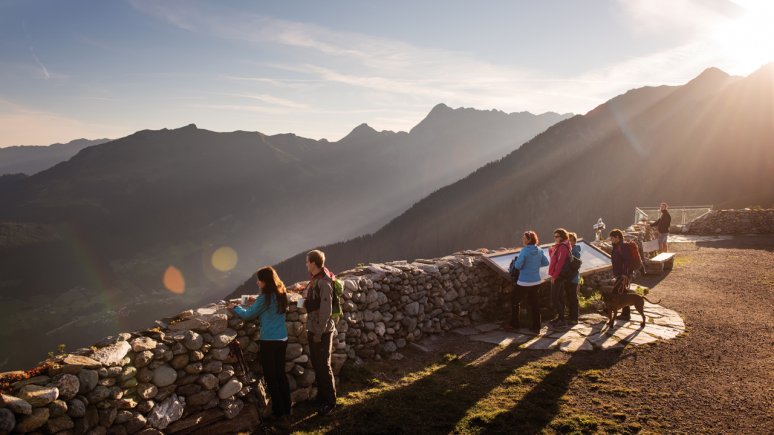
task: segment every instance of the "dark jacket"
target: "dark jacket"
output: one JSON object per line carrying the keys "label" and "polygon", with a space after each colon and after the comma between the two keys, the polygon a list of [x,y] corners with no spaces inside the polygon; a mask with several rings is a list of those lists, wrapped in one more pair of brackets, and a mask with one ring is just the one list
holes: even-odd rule
{"label": "dark jacket", "polygon": [[623,241],[613,245],[611,258],[612,257],[613,274],[617,277],[625,275],[630,276],[632,272],[631,269],[631,254],[628,247]]}
{"label": "dark jacket", "polygon": [[659,218],[651,225],[657,227],[658,233],[669,233],[669,229],[671,225],[671,216],[667,210],[664,210]]}
{"label": "dark jacket", "polygon": [[308,313],[307,318],[307,331],[316,335],[320,335],[327,332],[335,332],[335,322],[331,316],[332,310],[332,302],[333,292],[332,283],[333,275],[326,269],[325,269],[313,277],[307,287],[307,297],[305,304]]}

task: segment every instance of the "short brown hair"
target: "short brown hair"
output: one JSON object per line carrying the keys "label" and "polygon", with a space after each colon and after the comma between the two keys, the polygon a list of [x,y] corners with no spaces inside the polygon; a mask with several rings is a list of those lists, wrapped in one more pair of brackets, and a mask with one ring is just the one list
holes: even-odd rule
{"label": "short brown hair", "polygon": [[623,233],[621,230],[616,228],[611,231],[610,230],[609,236],[611,237],[615,237],[619,239],[623,240]]}
{"label": "short brown hair", "polygon": [[317,250],[311,250],[306,255],[307,261],[313,262],[318,268],[324,267],[325,261],[325,255],[323,251]]}
{"label": "short brown hair", "polygon": [[539,244],[539,240],[537,235],[535,231],[525,231],[522,235],[528,239],[528,243],[533,245],[537,245]]}
{"label": "short brown hair", "polygon": [[568,233],[566,229],[562,228],[558,228],[553,231],[554,235],[558,234],[562,240],[563,241],[568,239]]}
{"label": "short brown hair", "polygon": [[577,243],[577,235],[575,232],[572,232],[568,233],[568,235],[569,238],[573,244]]}

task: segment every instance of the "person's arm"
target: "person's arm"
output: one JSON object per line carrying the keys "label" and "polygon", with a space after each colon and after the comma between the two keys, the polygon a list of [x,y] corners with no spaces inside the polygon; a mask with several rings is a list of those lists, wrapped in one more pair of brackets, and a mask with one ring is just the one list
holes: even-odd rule
{"label": "person's arm", "polygon": [[549,266],[550,262],[544,251],[542,249],[538,248],[540,250],[541,256],[541,267]]}
{"label": "person's arm", "polygon": [[665,223],[667,227],[667,230],[671,225],[671,216],[669,213],[665,213],[665,216],[662,216],[662,218],[664,217],[666,218]]}
{"label": "person's arm", "polygon": [[515,261],[515,265],[516,269],[521,270],[524,266],[524,262],[525,264],[526,257],[524,254],[524,247],[519,253]]}
{"label": "person's arm", "polygon": [[238,305],[233,308],[232,311],[244,320],[250,320],[259,317],[266,309],[264,299],[265,301],[265,295],[260,295],[251,305],[246,308]]}
{"label": "person's arm", "polygon": [[[332,296],[333,290],[330,282],[326,279],[319,279],[317,285],[318,285],[320,300],[320,306],[316,322],[317,322],[315,330],[322,331],[324,330],[332,312]],[[321,337],[315,334],[313,338],[317,343],[321,340]]]}

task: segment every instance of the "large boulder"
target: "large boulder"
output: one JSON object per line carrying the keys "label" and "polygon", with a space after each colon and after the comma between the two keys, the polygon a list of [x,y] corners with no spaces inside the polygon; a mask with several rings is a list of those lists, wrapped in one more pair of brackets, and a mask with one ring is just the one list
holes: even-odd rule
{"label": "large boulder", "polygon": [[19,392],[19,398],[29,403],[33,407],[40,407],[45,406],[51,403],[59,397],[59,390],[55,387],[46,387],[34,385],[25,385]]}
{"label": "large boulder", "polygon": [[80,389],[80,382],[78,377],[74,375],[70,374],[64,374],[54,378],[53,384],[58,388],[59,392],[59,397],[63,400],[69,400],[75,397],[78,393]]}
{"label": "large boulder", "polygon": [[153,377],[152,382],[158,387],[165,387],[173,384],[177,379],[177,371],[173,368],[168,365],[164,365],[153,371]]}
{"label": "large boulder", "polygon": [[178,420],[182,417],[186,404],[185,399],[174,394],[173,394],[162,402],[156,405],[151,412],[148,420],[152,427],[161,430],[165,429],[171,423]]}
{"label": "large boulder", "polygon": [[125,341],[120,341],[97,350],[93,355],[93,359],[106,366],[120,366],[123,359],[131,349],[131,345]]}
{"label": "large boulder", "polygon": [[22,417],[16,424],[15,431],[23,433],[31,432],[43,426],[49,418],[49,412],[48,408],[35,408],[31,415]]}
{"label": "large boulder", "polygon": [[2,404],[12,411],[17,414],[28,415],[32,414],[32,405],[26,401],[20,398],[0,393],[0,403],[4,403]]}

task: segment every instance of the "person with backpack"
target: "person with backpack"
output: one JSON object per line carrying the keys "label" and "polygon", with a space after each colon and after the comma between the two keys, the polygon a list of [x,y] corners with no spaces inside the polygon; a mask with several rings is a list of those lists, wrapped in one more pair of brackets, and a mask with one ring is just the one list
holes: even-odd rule
{"label": "person with backpack", "polygon": [[257,275],[257,284],[261,291],[261,295],[246,308],[233,303],[228,306],[230,310],[241,318],[247,320],[256,318],[260,320],[259,356],[272,406],[272,416],[277,422],[278,427],[284,429],[290,428],[291,401],[290,388],[285,372],[285,357],[288,341],[288,336],[286,324],[286,314],[288,310],[288,299],[284,283],[280,279],[273,267],[265,267],[258,270]]}
{"label": "person with backpack", "polygon": [[[578,297],[580,277],[580,272],[578,269],[565,285],[565,295],[569,312],[568,319],[568,324],[578,324],[579,318],[579,301]],[[577,244],[577,234],[571,231],[568,235],[570,243],[572,247],[571,252],[572,256],[579,259],[581,256],[581,246]]]}
{"label": "person with backpack", "polygon": [[[612,260],[613,273],[616,279],[613,291],[617,293],[624,293],[628,291],[633,271],[633,267],[632,248],[624,241],[623,232],[619,229],[614,229],[609,234],[612,245],[611,261]],[[630,320],[631,316],[630,311],[630,306],[623,307],[622,314],[617,318],[623,320]]]}
{"label": "person with backpack", "polygon": [[566,263],[571,255],[571,247],[568,238],[568,232],[563,228],[559,228],[554,231],[555,244],[549,249],[550,261],[548,273],[551,278],[551,301],[557,313],[556,317],[549,322],[555,326],[565,326],[565,321],[564,303],[565,293],[564,287],[568,280],[562,276],[562,272]]}
{"label": "person with backpack", "polygon": [[509,271],[514,281],[514,285],[511,291],[511,315],[509,326],[517,330],[520,326],[520,304],[522,300],[527,299],[531,320],[530,330],[536,333],[540,332],[541,318],[539,296],[539,290],[542,283],[539,269],[549,265],[549,261],[542,249],[538,247],[539,242],[537,234],[533,231],[525,231],[522,236],[522,242],[524,246],[509,266]]}
{"label": "person with backpack", "polygon": [[659,245],[659,252],[663,253],[668,251],[667,241],[671,224],[671,216],[668,210],[668,204],[663,201],[660,205],[661,216],[657,220],[650,224],[652,227],[656,227],[657,231],[657,238]]}
{"label": "person with backpack", "polygon": [[336,407],[336,390],[331,361],[333,338],[336,332],[335,321],[333,314],[334,308],[334,300],[337,296],[334,291],[334,285],[335,275],[325,267],[325,254],[319,250],[312,250],[306,254],[306,266],[311,278],[304,291],[305,296],[304,305],[307,311],[307,334],[311,359],[315,372],[318,391],[317,400],[319,404],[318,415],[327,415]]}

